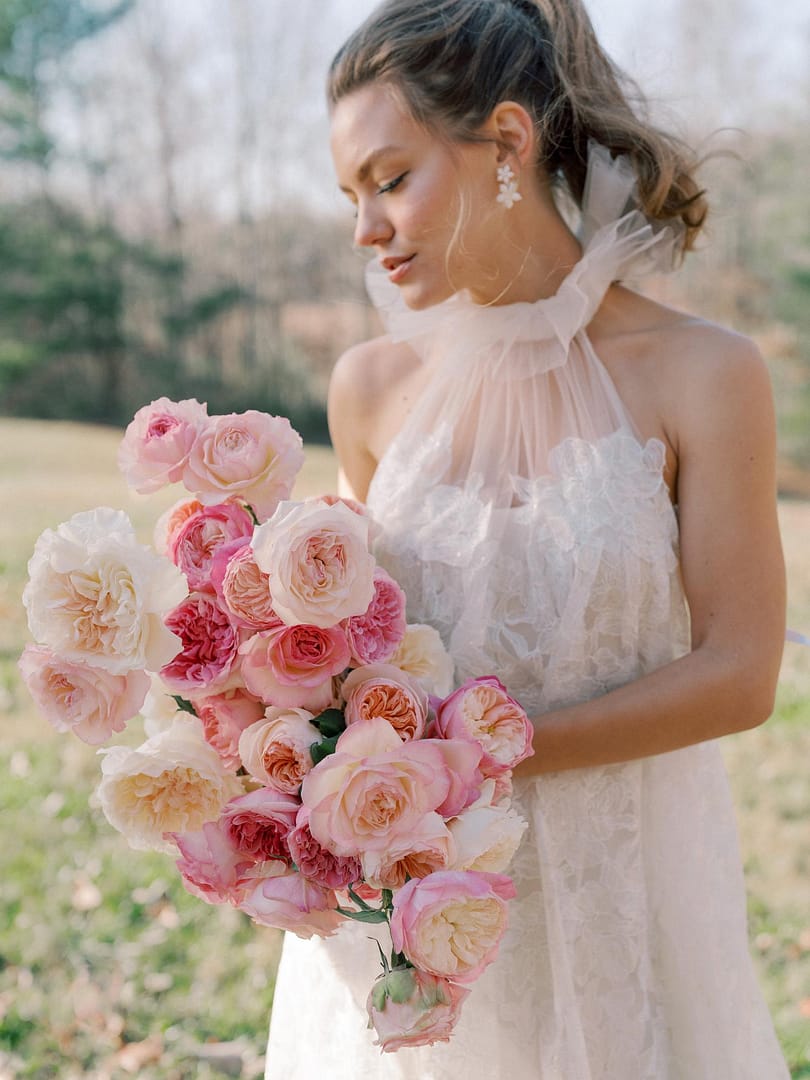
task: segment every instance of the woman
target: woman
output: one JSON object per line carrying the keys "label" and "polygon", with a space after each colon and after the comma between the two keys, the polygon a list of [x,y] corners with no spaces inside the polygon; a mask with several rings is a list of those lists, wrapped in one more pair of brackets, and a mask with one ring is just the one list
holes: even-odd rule
{"label": "woman", "polygon": [[[777,1080],[788,1075],[752,972],[747,948],[744,894],[731,805],[715,737],[760,724],[771,712],[784,632],[783,567],[775,512],[773,419],[766,370],[750,340],[645,298],[619,282],[670,266],[690,249],[706,214],[688,150],[635,115],[577,0],[387,0],[341,49],[329,73],[333,152],[340,185],[357,209],[356,243],[374,250],[368,285],[390,333],[347,352],[336,366],[330,393],[330,421],[346,493],[367,500],[382,529],[378,557],[407,589],[410,619],[438,627],[455,660],[457,677],[496,672],[533,716],[535,753],[515,773],[515,803],[530,825],[512,868],[518,892],[498,959],[475,985],[450,1043],[380,1057],[362,1023],[375,952],[365,927],[349,927],[330,942],[287,940],[277,983],[267,1067],[268,1077],[535,1078],[550,1080]],[[581,209],[576,231],[562,207]]]}

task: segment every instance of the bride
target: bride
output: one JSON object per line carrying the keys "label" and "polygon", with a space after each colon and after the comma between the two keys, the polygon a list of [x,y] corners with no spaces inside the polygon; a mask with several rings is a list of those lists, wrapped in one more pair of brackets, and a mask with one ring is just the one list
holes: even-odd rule
{"label": "bride", "polygon": [[716,738],[765,722],[772,708],[784,632],[783,567],[775,512],[774,425],[767,374],[753,343],[737,334],[647,299],[628,283],[675,265],[694,243],[707,211],[688,148],[634,114],[617,71],[601,49],[579,0],[386,0],[341,48],[329,73],[333,153],[340,186],[356,209],[356,244],[374,251],[367,284],[389,332],[344,354],[333,374],[328,411],[345,493],[367,501],[381,527],[377,556],[407,590],[410,621],[434,624],[454,657],[458,680],[493,671],[534,719],[534,755],[515,770],[514,803],[530,825],[512,868],[518,894],[498,959],[475,985],[450,1043],[380,1055],[365,1027],[365,1001],[377,956],[365,926],[350,925],[329,941],[287,938],[276,985],[266,1076],[288,1080],[395,1077],[417,1080],[784,1080],[788,1074],[748,958],[744,889],[729,794]]}

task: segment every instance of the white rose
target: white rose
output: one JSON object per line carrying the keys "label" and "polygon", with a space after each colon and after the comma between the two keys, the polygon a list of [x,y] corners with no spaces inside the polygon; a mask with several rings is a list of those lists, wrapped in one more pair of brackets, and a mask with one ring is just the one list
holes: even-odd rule
{"label": "white rose", "polygon": [[527,827],[527,823],[514,810],[499,806],[480,806],[476,805],[465,810],[447,824],[455,844],[456,854],[451,869],[458,870],[471,870],[493,873],[505,873]]}
{"label": "white rose", "polygon": [[119,745],[103,752],[102,777],[97,793],[103,812],[112,826],[123,834],[132,848],[143,850],[153,849],[175,854],[175,847],[163,834],[174,832],[183,833],[199,830],[205,822],[217,820],[225,804],[232,798],[245,793],[241,782],[225,769],[218,753],[205,741],[201,724],[196,718],[179,716],[168,729],[149,739],[135,750]]}
{"label": "white rose", "polygon": [[368,550],[368,519],[356,514],[344,504],[281,502],[270,520],[255,528],[252,543],[256,564],[270,576],[273,606],[280,619],[288,625],[307,624],[325,628],[334,626],[342,620],[365,613],[374,597],[374,572],[377,563]]}
{"label": "white rose", "polygon": [[55,531],[48,529],[39,538],[28,566],[29,579],[23,594],[30,630],[35,639],[67,659],[86,662],[118,675],[137,669],[157,670],[170,661],[182,647],[182,641],[165,627],[162,618],[188,594],[184,575],[164,557],[137,542],[132,524],[126,514],[106,507],[76,514]]}
{"label": "white rose", "polygon": [[388,662],[418,679],[429,692],[445,698],[453,689],[454,667],[452,659],[445,648],[438,632],[433,626],[418,624],[411,624],[407,626],[405,636],[394,654]]}

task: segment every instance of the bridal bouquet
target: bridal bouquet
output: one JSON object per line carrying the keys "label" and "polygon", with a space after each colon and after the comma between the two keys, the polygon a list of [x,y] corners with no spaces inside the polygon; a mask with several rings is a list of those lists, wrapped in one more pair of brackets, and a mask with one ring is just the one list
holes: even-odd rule
{"label": "bridal bouquet", "polygon": [[530,721],[496,678],[483,675],[452,691],[452,664],[435,629],[405,623],[405,594],[370,554],[374,525],[361,505],[331,496],[295,502],[288,497],[304,458],[300,438],[286,419],[257,412],[209,417],[203,404],[160,399],[136,413],[120,447],[119,463],[130,485],[143,494],[179,480],[190,493],[157,521],[154,550],[139,544],[126,514],[105,507],[79,514],[37,540],[24,597],[34,644],[25,647],[19,667],[36,703],[56,728],[100,746],[141,713],[147,741],[135,749],[120,744],[104,749],[98,798],[106,817],[133,847],[174,853],[187,890],[209,903],[231,903],[260,923],[306,936],[331,936],[345,920],[387,924],[392,949],[380,949],[382,972],[368,995],[369,1021],[384,1052],[448,1039],[471,985],[496,955],[515,888],[505,872],[527,825],[510,807],[511,768],[532,753]]}

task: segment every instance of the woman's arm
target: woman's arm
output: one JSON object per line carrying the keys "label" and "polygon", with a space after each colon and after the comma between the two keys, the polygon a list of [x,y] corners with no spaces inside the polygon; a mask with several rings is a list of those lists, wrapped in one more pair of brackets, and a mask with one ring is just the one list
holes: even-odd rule
{"label": "woman's arm", "polygon": [[633,682],[583,704],[552,711],[535,719],[534,755],[515,769],[518,776],[607,764],[661,753],[761,724],[772,711],[784,636],[785,581],[775,499],[775,428],[768,372],[753,343],[735,336],[724,336],[725,347],[705,357],[685,358],[669,423],[678,460],[678,491],[682,575],[691,614],[692,652]]}

